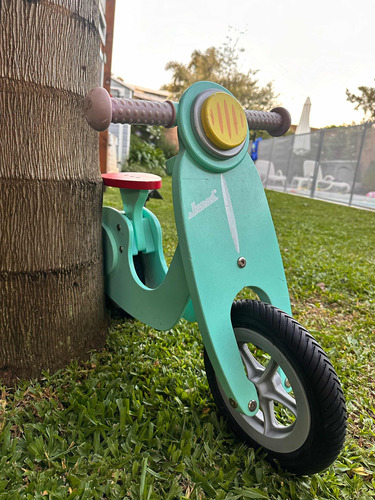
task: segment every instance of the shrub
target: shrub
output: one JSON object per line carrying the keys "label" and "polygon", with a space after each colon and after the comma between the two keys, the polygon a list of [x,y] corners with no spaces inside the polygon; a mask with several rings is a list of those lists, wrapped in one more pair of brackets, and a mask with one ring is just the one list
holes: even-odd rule
{"label": "shrub", "polygon": [[174,156],[178,153],[178,147],[167,139],[165,135],[165,130],[162,126],[140,125],[132,125],[131,145],[137,143],[138,145],[139,140],[142,140],[148,144],[162,150],[164,154],[166,159],[168,159]]}
{"label": "shrub", "polygon": [[143,167],[143,169],[156,173],[161,170],[165,173],[166,169],[165,165],[166,157],[161,149],[145,142],[141,139],[133,135],[131,139],[131,144],[128,162],[128,166],[132,169],[132,167]]}
{"label": "shrub", "polygon": [[166,138],[163,130],[161,135],[159,139],[157,140],[156,145],[156,146],[162,150],[166,158],[168,159],[178,154],[178,147],[174,144],[168,141]]}

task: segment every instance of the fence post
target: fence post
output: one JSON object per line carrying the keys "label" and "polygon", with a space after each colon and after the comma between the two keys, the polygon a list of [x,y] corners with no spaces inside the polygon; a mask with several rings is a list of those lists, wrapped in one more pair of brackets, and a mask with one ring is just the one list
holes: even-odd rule
{"label": "fence post", "polygon": [[319,165],[322,148],[323,143],[324,139],[325,131],[324,129],[321,129],[320,134],[318,148],[314,173],[310,196],[312,198],[314,198],[314,195],[317,181],[317,177],[319,169]]}
{"label": "fence post", "polygon": [[364,125],[364,127],[359,150],[356,167],[355,170],[351,192],[349,202],[349,206],[351,206],[354,193],[355,185],[358,174],[360,162],[364,144],[365,138],[367,131],[371,124],[367,121]]}
{"label": "fence post", "polygon": [[269,156],[269,160],[268,164],[267,175],[265,181],[264,187],[267,188],[268,181],[270,169],[271,167],[272,157],[274,145],[276,138],[273,137],[271,140],[272,140],[271,149]]}
{"label": "fence post", "polygon": [[293,150],[295,138],[295,134],[294,134],[292,139],[292,143],[289,155],[287,169],[286,168],[285,179],[285,186],[284,191],[286,194],[288,182],[288,176],[290,167],[291,159],[293,154]]}

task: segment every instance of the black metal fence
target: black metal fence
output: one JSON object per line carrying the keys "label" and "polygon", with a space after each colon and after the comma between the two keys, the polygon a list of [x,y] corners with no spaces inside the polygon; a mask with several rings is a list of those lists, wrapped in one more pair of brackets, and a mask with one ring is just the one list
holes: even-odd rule
{"label": "black metal fence", "polygon": [[342,204],[375,210],[375,123],[365,123],[361,125],[328,129],[324,129],[301,135],[294,135],[260,141],[258,147],[256,165],[263,183],[266,188],[334,202]]}

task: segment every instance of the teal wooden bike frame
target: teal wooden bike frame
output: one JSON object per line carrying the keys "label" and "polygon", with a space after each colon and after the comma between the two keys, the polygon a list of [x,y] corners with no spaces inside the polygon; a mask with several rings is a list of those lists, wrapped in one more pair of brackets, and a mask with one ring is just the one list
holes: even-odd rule
{"label": "teal wooden bike frame", "polygon": [[[221,384],[229,398],[237,403],[238,412],[251,416],[258,412],[259,404],[258,395],[253,383],[246,376],[234,336],[230,316],[231,306],[237,294],[245,287],[251,287],[263,301],[270,303],[291,314],[289,297],[284,270],[272,219],[262,184],[255,166],[248,153],[248,132],[242,150],[231,158],[218,160],[203,149],[193,131],[191,120],[191,110],[195,99],[204,91],[213,89],[223,92],[228,92],[219,85],[208,82],[201,82],[190,87],[176,107],[177,123],[180,147],[178,155],[169,161],[167,168],[172,174],[174,209],[179,243],[169,269],[164,260],[160,225],[154,215],[144,207],[149,190],[120,189],[125,211],[106,207],[103,211],[105,270],[105,286],[107,295],[120,307],[139,320],[159,330],[170,330],[184,315],[187,320],[197,320],[204,344]],[[140,253],[144,258],[146,284],[142,283],[135,270],[133,257]]]}

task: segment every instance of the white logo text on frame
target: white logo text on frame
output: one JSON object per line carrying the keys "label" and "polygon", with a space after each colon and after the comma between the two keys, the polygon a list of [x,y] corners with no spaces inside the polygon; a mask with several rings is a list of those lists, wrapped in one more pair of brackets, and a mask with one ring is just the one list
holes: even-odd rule
{"label": "white logo text on frame", "polygon": [[216,189],[214,189],[209,197],[197,204],[195,202],[191,203],[191,212],[189,212],[189,218],[188,216],[189,221],[191,219],[207,208],[214,203],[219,199],[216,195]]}

